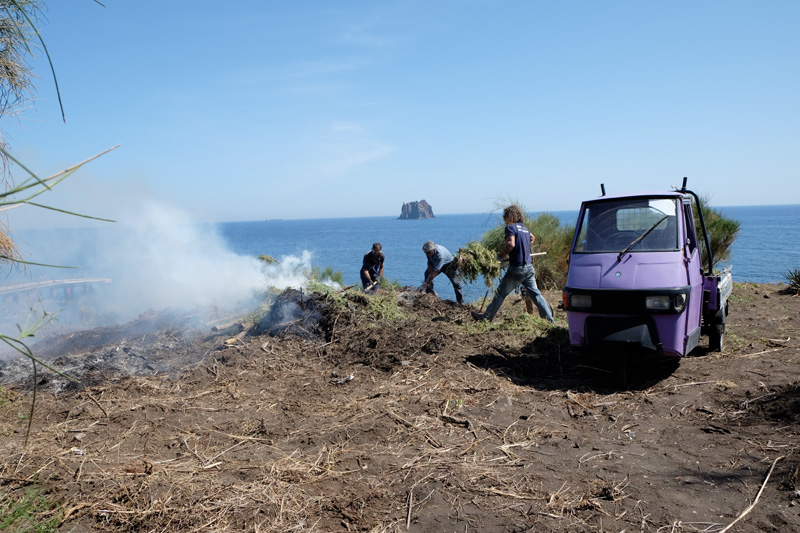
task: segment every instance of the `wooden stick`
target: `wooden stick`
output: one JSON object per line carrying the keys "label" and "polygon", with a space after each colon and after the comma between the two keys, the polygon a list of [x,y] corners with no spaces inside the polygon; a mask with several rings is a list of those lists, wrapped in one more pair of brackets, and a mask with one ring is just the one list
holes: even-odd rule
{"label": "wooden stick", "polygon": [[759,491],[758,492],[752,504],[741,513],[736,519],[718,533],[724,533],[745,516],[755,507],[769,479],[769,478],[777,463],[779,461],[785,458],[785,456],[780,456],[774,460]]}
{"label": "wooden stick", "polygon": [[483,311],[483,307],[488,296],[489,289],[487,289],[479,311],[481,314]]}

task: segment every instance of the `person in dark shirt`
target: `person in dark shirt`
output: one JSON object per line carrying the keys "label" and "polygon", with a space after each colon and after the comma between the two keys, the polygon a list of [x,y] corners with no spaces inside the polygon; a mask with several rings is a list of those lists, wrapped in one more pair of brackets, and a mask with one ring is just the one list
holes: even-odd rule
{"label": "person in dark shirt", "polygon": [[499,285],[491,302],[483,314],[471,311],[472,319],[492,321],[499,310],[505,298],[520,285],[524,286],[528,297],[532,299],[538,308],[539,315],[554,324],[552,311],[536,285],[535,274],[531,257],[531,247],[535,239],[533,235],[524,224],[524,216],[520,207],[515,204],[504,208],[503,219],[506,225],[505,230],[506,245],[497,257],[499,261],[508,256],[509,266]]}
{"label": "person in dark shirt", "polygon": [[373,244],[371,251],[364,255],[360,275],[362,285],[365,291],[375,291],[379,286],[384,270],[385,255],[382,251],[382,245],[377,242]]}
{"label": "person in dark shirt", "polygon": [[456,298],[458,304],[463,304],[462,280],[453,256],[448,249],[441,245],[437,245],[432,241],[426,241],[423,246],[423,251],[427,257],[427,267],[424,276],[425,282],[420,286],[420,290],[425,290],[426,293],[434,293],[433,286],[433,279],[440,273],[444,273],[452,283]]}

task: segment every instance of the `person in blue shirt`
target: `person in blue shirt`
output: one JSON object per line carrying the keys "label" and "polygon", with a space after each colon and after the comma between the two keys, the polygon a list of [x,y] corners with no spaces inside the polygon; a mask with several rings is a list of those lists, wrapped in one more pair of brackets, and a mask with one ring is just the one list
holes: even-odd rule
{"label": "person in blue shirt", "polygon": [[441,245],[437,245],[432,241],[426,241],[423,246],[423,251],[427,257],[427,267],[424,274],[425,281],[419,288],[427,293],[434,293],[433,286],[433,279],[440,273],[444,273],[452,283],[456,298],[457,303],[463,304],[462,280],[453,256],[448,249]]}
{"label": "person in blue shirt", "polygon": [[493,321],[505,298],[521,284],[527,292],[527,296],[531,298],[538,308],[539,315],[554,324],[552,311],[537,286],[531,256],[531,247],[535,239],[533,235],[524,224],[524,216],[520,207],[516,205],[512,205],[505,208],[503,212],[503,220],[506,225],[505,230],[506,245],[496,258],[501,261],[508,256],[509,266],[499,285],[491,302],[483,314],[471,310],[472,319]]}
{"label": "person in blue shirt", "polygon": [[372,291],[377,290],[384,271],[385,254],[382,251],[382,245],[377,242],[373,244],[371,251],[363,256],[361,271],[360,276],[364,290],[368,290]]}

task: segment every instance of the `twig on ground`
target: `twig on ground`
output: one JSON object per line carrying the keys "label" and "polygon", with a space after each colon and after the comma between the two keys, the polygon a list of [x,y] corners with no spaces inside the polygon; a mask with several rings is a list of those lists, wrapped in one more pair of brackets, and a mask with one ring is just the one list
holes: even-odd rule
{"label": "twig on ground", "polygon": [[678,384],[673,387],[676,389],[682,387],[701,385],[708,384],[713,384],[717,382],[715,381],[707,381],[703,382],[693,382],[681,384]]}
{"label": "twig on ground", "polygon": [[99,402],[91,393],[87,392],[89,398],[98,406],[105,416],[107,418],[109,418],[109,416],[105,409],[103,407]]}
{"label": "twig on ground", "polygon": [[783,347],[778,347],[780,348],[776,348],[753,353],[751,354],[745,354],[738,357],[746,358],[753,357],[781,350],[785,348]]}
{"label": "twig on ground", "polygon": [[410,523],[412,514],[413,498],[413,489],[409,490],[408,497],[408,505],[406,523],[406,530],[410,530]]}
{"label": "twig on ground", "polygon": [[718,533],[724,533],[730,529],[736,523],[747,515],[756,505],[778,461],[779,461],[785,458],[785,456],[780,456],[775,459],[772,464],[766,476],[764,481],[755,498],[752,504],[745,509],[736,519],[727,526]]}

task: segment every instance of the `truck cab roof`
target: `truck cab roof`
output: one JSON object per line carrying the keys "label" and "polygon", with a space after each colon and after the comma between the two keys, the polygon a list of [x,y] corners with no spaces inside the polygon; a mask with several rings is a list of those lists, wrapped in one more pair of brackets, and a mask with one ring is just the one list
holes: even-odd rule
{"label": "truck cab roof", "polygon": [[651,198],[655,197],[668,198],[681,198],[687,195],[677,190],[672,191],[646,191],[633,193],[614,195],[608,195],[600,196],[594,199],[584,201],[584,203],[599,201],[624,199],[637,198]]}

